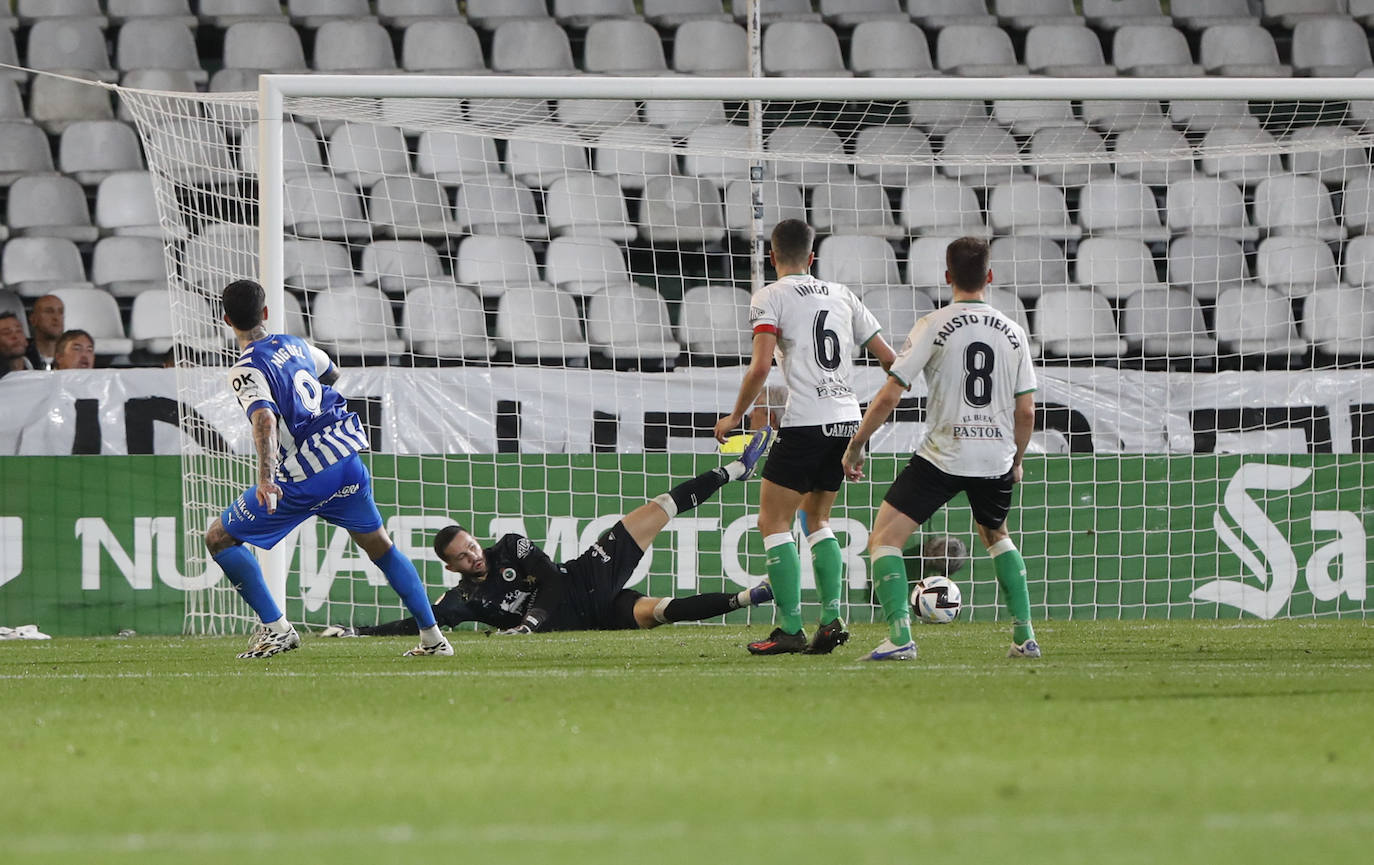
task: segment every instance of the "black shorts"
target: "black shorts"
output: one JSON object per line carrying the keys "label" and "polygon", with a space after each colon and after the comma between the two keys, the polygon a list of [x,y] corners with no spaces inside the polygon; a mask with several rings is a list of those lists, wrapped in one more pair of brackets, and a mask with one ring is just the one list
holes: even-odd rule
{"label": "black shorts", "polygon": [[764,464],[761,477],[780,486],[805,494],[816,490],[833,492],[839,490],[844,478],[842,458],[849,441],[857,430],[858,421],[817,426],[787,427],[780,430]]}
{"label": "black shorts", "polygon": [[924,524],[931,516],[960,492],[966,493],[975,521],[984,528],[996,529],[1003,525],[1009,513],[1014,482],[1011,470],[999,477],[981,478],[964,477],[948,474],[920,456],[913,456],[886,493],[884,500],[919,524]]}
{"label": "black shorts", "polygon": [[644,554],[622,523],[618,522],[581,555],[564,564],[570,580],[572,594],[570,615],[558,616],[557,630],[612,630],[638,627],[633,615],[634,603],[644,594],[624,588]]}

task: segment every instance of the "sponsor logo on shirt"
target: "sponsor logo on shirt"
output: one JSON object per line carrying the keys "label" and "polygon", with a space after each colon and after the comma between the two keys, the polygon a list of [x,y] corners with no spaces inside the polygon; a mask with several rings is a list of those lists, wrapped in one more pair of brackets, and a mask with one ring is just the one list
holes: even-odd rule
{"label": "sponsor logo on shirt", "polygon": [[953,438],[960,439],[1000,440],[1004,438],[1002,429],[996,426],[977,424],[953,424]]}
{"label": "sponsor logo on shirt", "polygon": [[516,554],[517,558],[522,559],[528,556],[533,551],[533,543],[527,538],[519,538],[516,543]]}
{"label": "sponsor logo on shirt", "polygon": [[824,424],[822,427],[823,434],[828,437],[841,437],[848,438],[854,436],[857,432],[860,422],[854,421],[849,422],[843,422]]}
{"label": "sponsor logo on shirt", "polygon": [[513,582],[517,576],[517,572],[512,568],[508,567],[502,569],[501,574],[503,580],[507,582]]}
{"label": "sponsor logo on shirt", "polygon": [[762,317],[766,314],[764,309],[756,306],[750,306],[748,317],[749,322],[751,323]]}
{"label": "sponsor logo on shirt", "polygon": [[816,394],[819,399],[846,398],[853,395],[853,390],[848,384],[842,381],[834,380],[821,382],[816,388]]}
{"label": "sponsor logo on shirt", "polygon": [[608,563],[611,561],[610,557],[603,548],[599,542],[594,544],[590,547],[590,551],[596,554],[604,563]]}

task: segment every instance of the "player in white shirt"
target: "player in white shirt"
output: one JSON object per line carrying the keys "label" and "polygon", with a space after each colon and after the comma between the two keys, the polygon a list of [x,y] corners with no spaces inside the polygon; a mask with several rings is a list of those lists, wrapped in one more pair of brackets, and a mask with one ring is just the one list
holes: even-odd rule
{"label": "player in white shirt", "polygon": [[[763,388],[776,353],[789,393],[782,428],[762,472],[758,525],[766,549],[768,575],[779,611],[779,624],[766,639],[748,644],[751,654],[828,653],[849,639],[841,614],[843,563],[841,551],[829,524],[831,508],[844,478],[840,457],[862,414],[851,381],[855,345],[864,345],[887,369],[896,354],[880,334],[878,322],[847,286],[820,280],[809,274],[815,231],[802,220],[789,219],[779,222],[772,232],[770,256],[779,279],[755,293],[751,301],[752,359],[742,381],[733,411],[715,424],[715,437],[723,442],[738,425]],[[820,628],[809,645],[801,625],[801,559],[791,530],[799,507],[804,515],[821,603]]]}
{"label": "player in white shirt", "polygon": [[849,480],[861,479],[865,444],[886,420],[919,374],[924,374],[928,386],[926,439],[885,495],[868,541],[874,584],[889,627],[889,638],[864,658],[868,660],[908,660],[917,655],[911,635],[906,573],[901,551],[909,536],[960,491],[966,492],[980,537],[992,558],[1014,624],[1011,657],[1040,657],[1031,622],[1025,563],[1005,529],[1014,484],[1022,480],[1022,460],[1034,427],[1036,382],[1026,334],[1016,322],[984,302],[984,288],[992,279],[987,241],[964,236],[948,246],[946,278],[954,290],[952,303],[919,319],[889,371],[889,378],[871,402],[842,459]]}

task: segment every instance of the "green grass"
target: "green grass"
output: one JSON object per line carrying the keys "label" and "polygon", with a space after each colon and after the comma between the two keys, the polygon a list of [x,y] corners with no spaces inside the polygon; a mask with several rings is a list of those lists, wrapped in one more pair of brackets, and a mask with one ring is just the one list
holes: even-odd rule
{"label": "green grass", "polygon": [[1167,863],[1366,862],[1374,817],[1374,627],[1352,622],[1042,623],[1045,659],[1033,663],[1005,660],[1006,628],[975,624],[919,629],[920,661],[863,666],[853,658],[882,638],[876,626],[858,626],[852,643],[829,657],[749,658],[741,646],[758,628],[682,627],[642,633],[565,634],[505,639],[455,634],[456,659],[401,658],[406,640],[307,640],[303,649],[269,661],[235,661],[242,639],[179,638],[77,639],[0,644],[0,846],[5,862],[242,862],[264,856],[299,862],[429,861],[728,863]]}

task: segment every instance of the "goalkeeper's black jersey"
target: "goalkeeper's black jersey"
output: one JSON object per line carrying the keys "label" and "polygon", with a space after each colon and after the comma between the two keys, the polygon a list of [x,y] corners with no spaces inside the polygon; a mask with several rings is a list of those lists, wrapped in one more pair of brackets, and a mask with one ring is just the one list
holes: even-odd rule
{"label": "goalkeeper's black jersey", "polygon": [[565,568],[553,562],[539,546],[525,536],[511,533],[483,551],[487,569],[485,577],[479,580],[466,578],[437,606],[448,606],[454,596],[468,607],[469,620],[476,620],[500,628],[516,627],[538,600],[539,606],[551,610],[560,604],[567,579]]}

